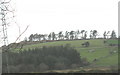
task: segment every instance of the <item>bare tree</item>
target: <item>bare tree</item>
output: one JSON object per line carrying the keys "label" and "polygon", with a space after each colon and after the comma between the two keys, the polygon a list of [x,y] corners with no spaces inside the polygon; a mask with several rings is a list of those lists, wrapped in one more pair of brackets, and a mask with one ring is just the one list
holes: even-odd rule
{"label": "bare tree", "polygon": [[[1,0],[0,3],[0,22],[3,24],[1,25],[2,27],[3,38],[4,46],[8,45],[8,38],[7,31],[8,25],[11,23],[7,20],[10,18],[14,18],[12,17],[14,16],[10,17],[11,16],[7,14],[9,13],[13,13],[13,10],[10,10],[10,4],[11,0],[7,1],[8,0]],[[9,73],[9,69],[8,65],[9,67],[8,61],[8,57],[6,53],[6,61],[7,65],[6,63],[7,67],[7,73]],[[6,46],[4,50],[8,50],[8,49]]]}
{"label": "bare tree", "polygon": [[[2,34],[2,38],[4,43],[2,44],[7,47],[2,48],[2,53],[5,53],[6,59],[6,64],[7,62],[6,66],[7,65],[6,69],[7,67],[7,71],[5,72],[9,73],[9,69],[8,58],[8,53],[10,48],[9,45],[8,38],[8,34],[7,30],[10,25],[12,25],[12,21],[16,24],[17,24],[14,20],[15,15],[14,17],[14,11],[15,11],[12,7],[11,5],[12,1],[13,0],[0,0],[0,21],[1,25],[0,26],[1,27],[0,30],[1,28],[0,32],[1,30],[0,34]],[[28,27],[27,25],[27,27],[20,35],[20,28],[18,25],[19,29],[19,35],[15,41],[14,43],[16,43],[24,33],[27,29]],[[21,46],[20,50],[22,48]]]}

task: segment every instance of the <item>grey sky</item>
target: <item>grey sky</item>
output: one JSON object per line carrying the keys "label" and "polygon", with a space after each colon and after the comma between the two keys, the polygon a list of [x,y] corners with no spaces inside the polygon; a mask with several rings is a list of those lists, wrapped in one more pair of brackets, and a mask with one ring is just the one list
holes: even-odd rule
{"label": "grey sky", "polygon": [[[65,33],[66,29],[68,31],[75,30],[75,31],[79,29],[79,30],[83,30],[83,29],[88,31],[96,29],[100,34],[102,37],[102,33],[106,30],[106,31],[111,30],[109,31],[115,30],[117,34],[118,32],[118,1],[120,0],[16,0],[14,1],[16,12],[15,11],[16,17],[16,21],[20,27],[21,29],[21,33],[25,29],[27,25],[30,25],[28,29],[25,34],[21,37],[21,41],[22,39],[23,41],[24,37],[28,37],[31,33],[46,33],[48,34],[53,31],[57,33],[60,31],[64,31]],[[18,37],[19,33],[18,26],[13,24],[14,25],[10,25],[8,31],[8,38],[9,42],[14,42],[17,37]]]}

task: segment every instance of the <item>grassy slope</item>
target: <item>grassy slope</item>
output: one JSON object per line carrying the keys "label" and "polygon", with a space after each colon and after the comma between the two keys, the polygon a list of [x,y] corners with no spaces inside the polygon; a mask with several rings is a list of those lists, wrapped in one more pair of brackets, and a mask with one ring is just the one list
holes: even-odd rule
{"label": "grassy slope", "polygon": [[[91,44],[90,48],[91,47],[98,47],[102,46],[103,47],[105,45],[101,44],[103,41],[104,40],[75,40],[73,41],[62,41],[50,42],[37,44],[32,45],[28,45],[24,47],[25,49],[29,48],[33,48],[45,46],[54,46],[61,45],[70,44],[74,47],[78,47],[76,48],[81,47],[82,47],[81,44],[86,41],[89,41]],[[83,46],[83,48],[84,48],[84,47]]]}
{"label": "grassy slope", "polygon": [[[112,50],[118,51],[117,50],[119,49],[116,47],[109,47],[108,45],[104,45],[103,42],[105,40],[99,39],[95,39],[97,40],[81,40],[67,41],[62,41],[50,42],[37,44],[29,45],[23,47],[23,49],[33,48],[45,46],[55,46],[59,45],[72,44],[70,45],[76,48],[78,52],[80,52],[82,58],[85,57],[87,58],[90,63],[93,63],[94,58],[95,59],[98,59],[98,61],[94,62],[96,65],[94,66],[106,66],[117,65],[118,63],[118,54],[116,53],[112,54],[114,55],[109,55],[109,51]],[[89,41],[90,43],[90,47],[82,47],[81,44],[86,41]],[[91,52],[91,53],[87,51],[93,49],[95,50],[95,52]],[[115,41],[112,41],[113,42],[115,43]],[[111,42],[111,41],[109,42],[110,44]]]}

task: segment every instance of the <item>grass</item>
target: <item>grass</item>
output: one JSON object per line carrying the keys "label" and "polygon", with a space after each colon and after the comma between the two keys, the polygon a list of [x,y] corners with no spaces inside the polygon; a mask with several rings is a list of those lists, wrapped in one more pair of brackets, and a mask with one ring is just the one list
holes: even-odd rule
{"label": "grass", "polygon": [[[114,65],[118,65],[118,54],[114,54],[105,58],[103,58],[95,63],[97,64],[95,65],[100,65],[98,66],[102,65],[100,66],[106,65],[104,66],[108,66],[112,65],[110,66]],[[104,61],[106,62],[103,62]]]}
{"label": "grass", "polygon": [[83,47],[80,45],[86,41],[89,41],[91,43],[90,47],[96,47],[105,46],[102,44],[100,44],[104,41],[102,40],[98,40],[100,39],[96,40],[81,40],[67,41],[61,41],[49,42],[36,44],[24,46],[24,49],[33,48],[45,46],[56,46],[60,45],[71,44],[71,46],[76,47],[74,48],[79,47]]}
{"label": "grass", "polygon": [[[118,65],[118,53],[114,53],[115,54],[110,55],[110,51],[116,51],[118,52],[118,47],[116,46],[111,47],[103,43],[104,39],[94,39],[92,40],[81,40],[65,41],[60,41],[50,42],[35,44],[31,45],[27,45],[23,47],[23,51],[25,49],[40,48],[44,46],[56,46],[60,45],[71,44],[72,47],[76,48],[77,51],[80,52],[80,55],[83,59],[84,57],[87,58],[90,63],[94,63],[96,67],[97,66],[107,66]],[[118,42],[118,40],[107,40],[107,44],[113,43],[111,44],[117,44]],[[89,47],[83,47],[81,44],[85,42],[87,41],[91,44],[90,45]],[[95,59],[99,60],[95,62],[92,61]],[[89,52],[89,50],[94,50],[94,52]],[[16,49],[17,52],[19,49]]]}
{"label": "grass", "polygon": [[114,39],[110,40],[107,40],[107,43],[110,44],[118,44],[119,43],[120,45],[120,42],[118,40]]}

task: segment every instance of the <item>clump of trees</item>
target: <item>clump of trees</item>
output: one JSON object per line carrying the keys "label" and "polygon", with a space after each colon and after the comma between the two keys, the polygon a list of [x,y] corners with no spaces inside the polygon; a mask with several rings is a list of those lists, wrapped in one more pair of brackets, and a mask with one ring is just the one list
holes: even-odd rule
{"label": "clump of trees", "polygon": [[105,31],[103,34],[103,38],[106,39],[110,38],[111,39],[116,39],[117,38],[116,33],[113,29],[113,31],[112,31],[110,35],[110,31]]}
{"label": "clump of trees", "polygon": [[[49,47],[43,46],[43,48],[28,49],[28,50],[21,51],[18,53],[10,52],[4,53],[2,57],[3,57],[3,73],[5,73],[7,69],[5,68],[7,68],[7,64],[10,65],[8,67],[10,69],[8,69],[10,73],[17,73],[34,72],[39,72],[48,70],[52,70],[59,69],[57,70],[63,69],[74,68],[86,65],[86,60],[81,60],[80,53],[79,53],[75,50],[76,49],[72,47],[68,44],[64,46],[60,45],[62,46],[54,46]],[[8,64],[6,61],[6,53],[8,56],[8,62],[9,60]]]}
{"label": "clump of trees", "polygon": [[[38,33],[34,34],[31,34],[28,39],[28,40],[33,42],[34,41],[46,41],[50,40],[48,41],[53,40],[53,41],[56,40],[72,40],[83,39],[87,39],[88,34],[89,33],[85,30],[78,31],[80,30],[75,31],[71,30],[73,31],[67,31],[64,33],[63,31],[57,32],[59,33],[52,32],[49,34],[36,34]],[[98,31],[96,30],[91,30],[90,33],[90,38],[95,39],[96,39],[96,38],[98,35]]]}
{"label": "clump of trees", "polygon": [[81,45],[85,47],[89,47],[90,43],[88,41],[81,44]]}
{"label": "clump of trees", "polygon": [[[28,41],[32,41],[30,42],[37,41],[41,41],[39,42],[44,41],[48,41],[53,40],[51,41],[60,40],[74,40],[83,39],[87,39],[89,37],[91,39],[95,39],[99,36],[100,36],[98,31],[96,30],[91,30],[89,35],[88,32],[89,31],[84,30],[78,31],[80,30],[75,31],[71,30],[73,31],[67,31],[64,33],[63,31],[57,32],[59,33],[52,32],[49,34],[36,34],[38,33],[34,34],[31,34],[28,39]],[[116,33],[113,29],[113,31],[106,31],[103,33],[103,37],[101,38],[106,39],[114,39],[118,37],[116,37]],[[27,40],[26,38],[25,42]]]}

